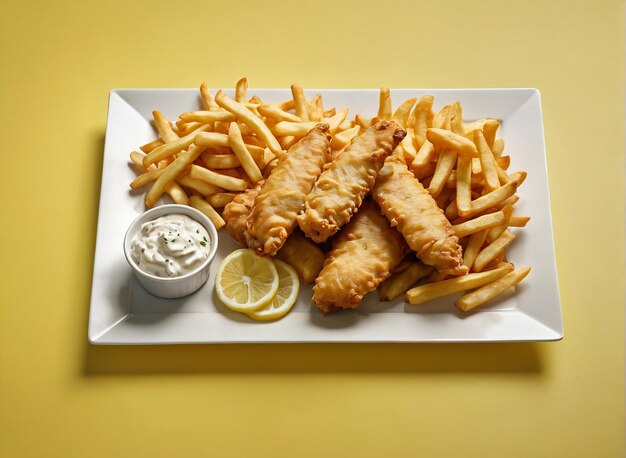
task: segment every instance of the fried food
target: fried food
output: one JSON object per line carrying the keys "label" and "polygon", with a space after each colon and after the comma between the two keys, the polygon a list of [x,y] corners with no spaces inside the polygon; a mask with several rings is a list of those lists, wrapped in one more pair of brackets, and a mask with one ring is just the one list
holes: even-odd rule
{"label": "fried food", "polygon": [[330,158],[329,137],[326,132],[330,129],[327,124],[319,124],[304,137],[290,148],[287,154],[280,158],[278,164],[272,171],[255,200],[254,208],[247,221],[246,242],[249,247],[255,250],[257,254],[274,256],[281,247],[289,235],[297,225],[296,215],[304,209],[306,197],[322,172],[323,167]]}
{"label": "fried food", "polygon": [[425,264],[435,267],[439,272],[457,275],[467,273],[467,267],[463,266],[462,250],[449,222],[442,211],[431,196],[409,170],[401,158],[396,154],[387,159],[384,166],[381,170],[372,191],[372,196],[390,222],[392,226],[396,226],[410,247]]}
{"label": "fried food", "polygon": [[406,250],[401,236],[380,213],[375,203],[368,201],[362,205],[360,210],[333,242],[333,248],[326,260],[313,288],[313,301],[322,311],[327,312],[340,309],[354,309],[360,304],[365,294],[372,291],[390,275],[391,270],[403,260]]}
{"label": "fried food", "polygon": [[317,245],[297,231],[296,231],[289,236],[281,249],[277,252],[276,257],[286,262],[295,269],[301,279],[308,284],[313,283],[319,274],[323,266],[325,259],[325,254]]}
{"label": "fried food", "polygon": [[324,242],[350,220],[353,214],[357,212],[365,196],[372,187],[385,160],[407,134],[394,122],[382,121],[367,129],[354,139],[350,145],[331,162],[330,166],[319,178],[306,200],[306,211],[298,217],[298,223],[303,232],[310,238],[318,243]]}
{"label": "fried food", "polygon": [[247,228],[247,220],[253,208],[255,199],[258,195],[265,181],[261,180],[252,188],[248,189],[234,197],[232,201],[225,206],[223,212],[223,217],[226,222],[225,227],[227,231],[237,243],[247,248],[245,237],[245,232]]}

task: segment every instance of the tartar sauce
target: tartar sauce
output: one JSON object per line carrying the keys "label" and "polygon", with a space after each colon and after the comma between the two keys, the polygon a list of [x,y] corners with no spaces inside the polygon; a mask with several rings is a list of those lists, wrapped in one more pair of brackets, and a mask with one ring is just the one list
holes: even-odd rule
{"label": "tartar sauce", "polygon": [[180,214],[174,214],[161,217],[149,222],[144,223],[139,231],[133,238],[131,242],[131,253],[139,268],[146,273],[160,277],[177,277],[182,276],[192,271],[197,267],[209,256],[210,244],[209,235],[203,226],[188,216]]}

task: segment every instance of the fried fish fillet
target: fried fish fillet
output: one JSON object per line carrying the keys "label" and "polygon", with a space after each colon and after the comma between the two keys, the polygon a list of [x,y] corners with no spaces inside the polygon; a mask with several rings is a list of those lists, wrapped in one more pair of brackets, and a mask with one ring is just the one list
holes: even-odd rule
{"label": "fried fish fillet", "polygon": [[376,182],[372,190],[372,197],[378,204],[390,223],[400,231],[409,246],[425,264],[435,267],[439,272],[455,275],[461,275],[467,272],[467,267],[463,266],[462,251],[458,238],[454,233],[449,222],[430,194],[426,191],[417,178],[408,169],[402,158],[395,154],[386,160],[385,164],[378,175]]}
{"label": "fried fish fillet", "polygon": [[357,212],[365,196],[370,190],[385,160],[389,156],[406,134],[395,122],[381,121],[357,136],[347,148],[333,160],[327,170],[322,173],[306,200],[306,208],[304,213],[298,216],[298,223],[303,232],[317,243],[324,242],[350,220],[353,214]]}
{"label": "fried fish fillet", "polygon": [[[276,255],[280,259],[288,263],[295,269],[302,280],[308,284],[313,282],[321,270],[326,255],[317,245],[297,231],[290,235]],[[247,247],[245,236],[247,218],[252,211],[255,199],[264,183],[262,179],[254,188],[250,188],[236,196],[224,209],[223,216],[226,222],[225,227],[234,240],[243,246]]]}
{"label": "fried fish fillet", "polygon": [[304,210],[306,196],[311,190],[315,182],[322,172],[323,167],[330,158],[329,137],[326,132],[330,129],[327,124],[318,124],[304,137],[290,148],[288,152],[279,159],[278,165],[274,168],[264,184],[255,200],[253,209],[247,220],[247,226],[245,237],[247,245],[261,255],[274,256],[297,225],[296,218],[297,214]]}
{"label": "fried fish fillet", "polygon": [[224,208],[223,213],[223,217],[226,223],[225,228],[235,241],[246,248],[245,232],[247,228],[247,219],[253,208],[255,199],[258,195],[265,181],[261,180],[253,187],[239,194],[229,203]]}
{"label": "fried fish fillet", "polygon": [[313,301],[322,311],[327,312],[340,309],[354,309],[360,304],[364,295],[373,290],[390,275],[390,271],[403,260],[406,250],[405,244],[401,236],[380,213],[375,203],[366,201],[355,216],[346,226],[333,242],[333,249],[328,255],[313,288]]}

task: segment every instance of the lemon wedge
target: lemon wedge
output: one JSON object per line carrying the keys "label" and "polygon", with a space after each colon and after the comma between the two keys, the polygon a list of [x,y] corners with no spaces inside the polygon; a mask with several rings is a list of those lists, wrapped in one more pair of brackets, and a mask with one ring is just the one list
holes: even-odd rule
{"label": "lemon wedge", "polygon": [[279,276],[273,260],[257,256],[251,249],[239,249],[227,256],[220,264],[215,280],[216,292],[221,301],[228,307],[233,310],[246,313],[263,307],[272,301],[279,287]]}
{"label": "lemon wedge", "polygon": [[298,275],[294,269],[286,263],[277,259],[273,259],[279,278],[279,285],[274,297],[267,305],[256,310],[245,312],[248,316],[256,320],[265,321],[277,319],[289,312],[295,303],[298,296],[299,288],[299,280]]}

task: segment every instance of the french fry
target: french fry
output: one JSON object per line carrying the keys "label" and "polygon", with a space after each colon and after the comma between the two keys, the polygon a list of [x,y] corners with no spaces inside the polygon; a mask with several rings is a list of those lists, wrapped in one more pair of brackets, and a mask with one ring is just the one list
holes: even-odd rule
{"label": "french fry", "polygon": [[474,233],[500,225],[504,223],[505,217],[502,211],[498,211],[498,212],[486,214],[465,222],[458,224],[452,226],[452,229],[459,238],[465,237]]}
{"label": "french fry", "polygon": [[472,234],[469,238],[469,241],[466,247],[463,251],[463,263],[470,271],[472,268],[474,263],[477,256],[481,250],[485,239],[487,234],[487,230],[483,230]]}
{"label": "french fry", "polygon": [[208,125],[203,125],[192,132],[176,140],[158,147],[146,155],[143,159],[144,166],[147,167],[152,164],[182,151],[190,146],[194,142],[195,136],[208,128]]}
{"label": "french fry", "polygon": [[152,112],[155,124],[160,136],[165,143],[170,143],[174,141],[180,137],[173,131],[171,124],[167,119],[161,112],[155,110]]}
{"label": "french fry", "polygon": [[[291,85],[291,89],[293,100],[293,107],[297,116],[304,122],[309,121],[308,108],[307,101],[303,90],[301,86],[297,84]],[[276,153],[275,151],[272,152]]]}
{"label": "french fry", "polygon": [[484,132],[484,128],[485,124],[493,121],[497,122],[497,120],[490,118],[483,118],[464,125],[464,136],[472,141],[473,134],[476,130],[480,130]]}
{"label": "french fry", "polygon": [[465,213],[459,210],[459,214],[462,216],[472,216],[482,212],[501,203],[515,194],[517,187],[517,181],[510,181],[504,185],[472,201],[470,211]]}
{"label": "french fry", "polygon": [[475,308],[485,303],[501,294],[510,288],[518,284],[527,276],[531,269],[530,267],[525,267],[509,273],[502,277],[477,289],[470,293],[464,295],[455,302],[455,305],[461,310],[466,312]]}
{"label": "french fry", "polygon": [[289,136],[302,137],[304,136],[319,123],[314,121],[302,122],[296,122],[282,121],[276,123],[273,128],[273,132],[280,137]]}
{"label": "french fry", "polygon": [[378,119],[383,120],[392,120],[392,107],[390,90],[385,87],[381,87],[379,97]]}
{"label": "french fry", "polygon": [[519,171],[517,172],[511,173],[509,176],[511,180],[513,180],[517,182],[518,188],[524,182],[527,177],[527,172],[525,171]]}
{"label": "french fry", "polygon": [[295,108],[295,103],[293,99],[290,99],[285,101],[274,104],[277,107],[281,110],[285,111],[292,110]]}
{"label": "french fry", "polygon": [[493,144],[492,151],[494,158],[495,159],[499,158],[503,153],[504,149],[504,141],[502,138],[498,138],[496,139],[495,139]]}
{"label": "french fry", "polygon": [[428,190],[431,195],[436,199],[443,189],[447,181],[448,176],[456,163],[458,155],[456,151],[447,150],[441,153],[439,156],[434,175],[430,183]]}
{"label": "french fry", "polygon": [[339,128],[339,127],[344,121],[348,113],[348,108],[344,107],[342,110],[337,111],[335,115],[329,118],[324,119],[324,123],[327,123],[329,126],[329,132],[334,135]]}
{"label": "french fry", "polygon": [[332,108],[323,112],[323,116],[324,118],[328,118],[333,116],[336,114],[336,110],[334,107]]}
{"label": "french fry", "polygon": [[239,80],[236,84],[235,91],[235,101],[241,104],[245,103],[247,89],[248,87],[248,83],[247,78],[244,77]]}
{"label": "french fry", "polygon": [[478,255],[474,263],[474,271],[479,272],[484,269],[487,264],[497,257],[496,256],[504,251],[506,247],[512,243],[515,238],[514,234],[507,230],[505,230],[498,238],[484,248],[482,250]]}
{"label": "french fry", "polygon": [[403,150],[404,154],[405,162],[409,165],[411,165],[415,159],[417,155],[417,151],[414,146],[414,138],[415,140],[413,129],[406,129],[407,134],[401,142],[401,146]]}
{"label": "french fry", "polygon": [[487,189],[494,190],[500,187],[500,183],[495,165],[493,154],[481,130],[475,130],[473,136],[473,141],[478,151],[482,174],[484,177]]}
{"label": "french fry", "polygon": [[[301,137],[291,136],[285,136],[283,137],[279,137],[279,143],[283,149],[283,150],[287,150],[297,142]],[[272,152],[273,159],[274,158],[276,158],[273,154]]]}
{"label": "french fry", "polygon": [[458,101],[451,104],[450,113],[450,130],[455,134],[462,136],[464,135],[464,126],[462,120],[462,109],[460,104]]}
{"label": "french fry", "polygon": [[261,138],[275,155],[280,156],[284,153],[283,152],[278,142],[274,136],[264,123],[255,115],[251,111],[241,104],[227,97],[220,91],[215,98],[216,102],[222,107],[234,114],[237,115],[238,119],[244,123]]}
{"label": "french fry", "polygon": [[436,163],[430,163],[425,166],[417,168],[411,168],[415,176],[422,184],[426,188],[428,188],[430,184],[431,179],[426,184],[426,178],[432,178],[435,172],[436,168]]}
{"label": "french fry", "polygon": [[525,227],[531,218],[532,217],[526,216],[512,216],[509,222],[509,226],[512,227]]}
{"label": "french fry", "polygon": [[457,162],[457,166],[456,175],[457,179],[456,184],[456,200],[458,213],[462,215],[469,213],[471,206],[471,179],[472,175],[471,164],[472,158],[465,155],[459,155]]}
{"label": "french fry", "polygon": [[145,154],[142,154],[136,151],[132,151],[130,154],[130,158],[131,160],[138,170],[142,172],[155,170],[158,168],[153,164],[148,167],[149,168],[144,167],[143,163],[143,159],[145,156]]}
{"label": "french fry", "polygon": [[259,106],[258,110],[261,115],[271,119],[277,122],[283,121],[296,122],[301,122],[301,119],[296,115],[280,109],[276,105],[268,104],[263,104]]}
{"label": "french fry", "polygon": [[419,148],[421,148],[426,141],[426,130],[432,126],[433,119],[431,115],[434,98],[432,95],[424,95],[418,102],[413,113],[414,121],[414,131],[416,140]]}
{"label": "french fry", "polygon": [[251,179],[253,183],[256,183],[262,179],[262,175],[260,170],[252,156],[248,148],[245,144],[238,126],[237,123],[231,123],[229,130],[228,137],[229,144],[249,178]]}
{"label": "french fry", "polygon": [[148,171],[136,177],[130,184],[130,188],[134,190],[140,188],[153,181],[157,180],[162,173],[163,173],[164,169],[153,169],[155,170]]}
{"label": "french fry", "polygon": [[209,148],[229,148],[230,146],[227,134],[216,132],[202,132],[196,136],[195,140],[195,144]]}
{"label": "french fry", "polygon": [[199,193],[200,195],[205,196],[212,194],[218,193],[223,190],[221,188],[203,181],[195,179],[190,176],[188,172],[184,172],[175,179],[181,185],[185,187],[193,190]]}
{"label": "french fry", "polygon": [[158,138],[154,140],[145,144],[140,147],[141,151],[145,153],[148,153],[152,151],[158,147],[164,144],[164,141],[160,138]]}
{"label": "french fry", "polygon": [[323,118],[322,98],[320,94],[316,94],[313,99],[309,104],[308,108],[309,118],[312,121],[319,121]]}
{"label": "french fry", "polygon": [[302,280],[308,284],[312,283],[318,276],[322,268],[326,257],[323,251],[315,244],[297,232],[291,234],[283,246],[276,255],[276,257],[286,262],[294,268]]}
{"label": "french fry", "polygon": [[248,183],[244,180],[228,176],[221,173],[217,173],[206,169],[197,165],[191,165],[189,174],[193,178],[198,179],[230,191],[243,191],[248,187]]}
{"label": "french fry", "polygon": [[[430,142],[424,139],[424,141],[421,146],[415,157],[414,161],[412,162],[411,167],[414,171],[417,168],[423,167],[430,163],[435,162],[437,157],[437,153],[435,152],[434,145]],[[416,138],[417,140],[417,133]]]}
{"label": "french fry", "polygon": [[458,214],[458,210],[456,200],[452,200],[444,212],[446,217],[449,221],[453,221],[457,219],[459,215]]}
{"label": "french fry", "polygon": [[449,188],[444,188],[443,190],[437,198],[436,201],[437,206],[443,210],[444,209],[445,209],[449,201],[452,194],[452,190]]}
{"label": "french fry", "polygon": [[434,283],[431,283],[415,287],[406,292],[405,296],[408,302],[413,305],[419,305],[434,299],[472,289],[477,288],[494,281],[510,272],[513,268],[503,267],[498,269],[479,273],[471,273],[466,275],[460,276]]}
{"label": "french fry", "polygon": [[165,186],[165,190],[164,192],[168,194],[176,204],[184,205],[188,205],[188,196],[179,184],[174,181],[172,181]]}
{"label": "french fry", "polygon": [[489,119],[484,125],[482,131],[484,135],[485,140],[490,150],[493,148],[495,139],[496,133],[500,125],[498,121],[494,119]]}
{"label": "french fry", "polygon": [[[202,123],[196,122],[191,122],[187,123],[181,123],[178,133],[179,137],[184,136],[199,128],[199,127],[203,125]],[[209,123],[209,129],[207,129],[207,130],[211,129],[211,125]],[[177,121],[177,126],[179,125],[178,124],[181,120]]]}
{"label": "french fry", "polygon": [[434,145],[436,150],[452,150],[461,154],[466,154],[472,157],[478,157],[478,152],[473,142],[460,135],[456,134],[451,131],[437,128],[429,128],[426,132],[426,138]]}
{"label": "french fry", "polygon": [[372,119],[370,118],[366,118],[361,115],[357,114],[355,117],[355,123],[361,127],[362,129],[366,129],[370,127],[372,124]]}
{"label": "french fry", "polygon": [[350,144],[353,138],[355,138],[359,134],[360,126],[355,126],[351,128],[338,133],[335,135],[333,137],[330,144],[332,150],[336,151],[340,150]]}
{"label": "french fry", "polygon": [[221,111],[201,111],[187,112],[183,113],[179,116],[181,120],[187,123],[190,122],[211,123],[216,121],[223,122],[229,122],[236,121],[237,117],[233,114],[227,111],[219,110]]}
{"label": "french fry", "polygon": [[486,242],[491,243],[499,237],[507,228],[510,222],[512,216],[513,210],[513,205],[505,205],[502,209],[505,219],[504,223],[498,226],[492,228],[487,231]]}
{"label": "french fry", "polygon": [[214,111],[218,111],[220,108],[215,101],[214,97],[210,93],[205,83],[203,82],[200,87],[201,99],[205,110]]}
{"label": "french fry", "polygon": [[182,153],[170,164],[166,167],[161,175],[157,179],[146,195],[145,202],[147,207],[151,208],[164,192],[167,185],[171,182],[199,157],[204,148],[193,144],[186,152]]}
{"label": "french fry", "polygon": [[208,203],[212,206],[216,208],[222,208],[233,200],[236,195],[237,194],[231,193],[218,192],[207,196],[206,199]]}
{"label": "french fry", "polygon": [[442,129],[447,129],[449,126],[449,114],[451,106],[450,105],[446,105],[436,114],[433,120],[432,127]]}
{"label": "french fry", "polygon": [[241,165],[239,160],[236,155],[232,154],[207,154],[202,157],[202,161],[207,168],[217,170],[237,168]]}
{"label": "french fry", "polygon": [[510,156],[500,156],[500,157],[496,159],[496,162],[500,168],[506,171],[510,166]]}
{"label": "french fry", "polygon": [[405,100],[402,104],[401,103],[393,114],[392,119],[404,129],[406,130],[408,126],[408,122],[411,111],[417,100],[416,98],[412,98]]}
{"label": "french fry", "polygon": [[210,219],[213,224],[218,230],[225,225],[224,221],[214,208],[206,201],[201,198],[196,196],[189,197],[189,205],[190,205],[203,213]]}
{"label": "french fry", "polygon": [[420,280],[431,274],[433,270],[432,266],[427,266],[420,262],[412,262],[408,268],[401,272],[395,273],[384,282],[380,290],[380,299],[383,301],[391,301],[403,294],[412,286]]}

